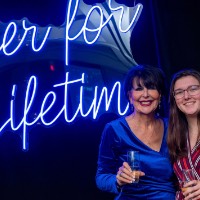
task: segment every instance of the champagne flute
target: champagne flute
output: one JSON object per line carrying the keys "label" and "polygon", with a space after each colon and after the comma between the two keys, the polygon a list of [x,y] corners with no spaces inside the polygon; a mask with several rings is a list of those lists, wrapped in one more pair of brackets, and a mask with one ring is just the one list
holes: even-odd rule
{"label": "champagne flute", "polygon": [[184,184],[188,182],[196,179],[194,174],[194,170],[192,169],[184,169],[182,170],[183,172],[182,189],[181,187],[182,191],[182,192],[186,191],[188,187],[184,187]]}
{"label": "champagne flute", "polygon": [[140,156],[139,151],[128,151],[127,154],[127,161],[129,165],[131,168],[134,179],[134,181],[133,179],[134,183],[138,183],[139,182],[140,166]]}

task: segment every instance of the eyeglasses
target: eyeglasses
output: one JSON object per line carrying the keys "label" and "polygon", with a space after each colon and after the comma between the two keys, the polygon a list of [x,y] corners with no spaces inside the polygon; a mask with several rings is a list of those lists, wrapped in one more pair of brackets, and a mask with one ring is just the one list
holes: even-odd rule
{"label": "eyeglasses", "polygon": [[199,94],[200,92],[200,85],[192,85],[190,86],[186,89],[184,90],[180,89],[176,90],[173,92],[175,99],[180,99],[184,97],[185,93],[186,90],[187,92],[190,96],[194,96]]}

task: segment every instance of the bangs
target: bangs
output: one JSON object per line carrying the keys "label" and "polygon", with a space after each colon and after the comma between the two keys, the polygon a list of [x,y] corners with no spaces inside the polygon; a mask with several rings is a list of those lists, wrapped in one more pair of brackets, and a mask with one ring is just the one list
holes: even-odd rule
{"label": "bangs", "polygon": [[138,87],[142,87],[142,86],[147,88],[148,89],[157,89],[159,92],[159,89],[156,81],[150,76],[148,76],[148,79],[145,75],[143,76],[138,76],[134,78],[135,82],[136,83]]}

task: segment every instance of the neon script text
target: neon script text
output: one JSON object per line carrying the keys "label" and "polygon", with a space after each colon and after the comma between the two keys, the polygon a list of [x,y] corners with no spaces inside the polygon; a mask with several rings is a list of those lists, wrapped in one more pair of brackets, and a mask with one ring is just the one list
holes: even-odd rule
{"label": "neon script text", "polygon": [[[81,0],[72,1],[74,0],[69,0],[69,2],[66,11],[67,11],[66,15],[65,34],[65,50],[65,62],[67,66],[69,61],[68,55],[69,51],[69,41],[74,41],[83,34],[84,41],[89,45],[95,43],[99,37],[103,29],[109,22],[113,18],[115,14],[119,15],[119,21],[117,25],[120,32],[125,33],[129,31],[133,27],[137,21],[142,9],[142,5],[138,4],[134,7],[135,12],[132,19],[127,27],[122,28],[122,22],[124,15],[125,10],[123,6],[114,7],[112,4],[112,0],[108,0],[108,6],[110,15],[106,18],[103,10],[101,6],[92,6],[89,10],[86,16],[83,24],[81,28],[75,34],[73,33],[70,34],[70,29],[74,28],[73,25],[76,19],[79,6]],[[22,45],[26,42],[27,37],[31,35],[31,47],[33,51],[38,52],[43,48],[50,34],[53,27],[49,26],[46,29],[46,31],[43,36],[40,36],[40,43],[38,46],[38,27],[34,25],[30,26],[27,25],[26,20],[22,20],[22,28],[24,32],[18,32],[18,25],[14,22],[10,22],[7,26],[3,35],[2,43],[0,47],[0,51],[2,51],[5,55],[10,56],[17,52]],[[100,17],[96,23],[96,27],[92,28],[88,25],[91,17],[94,12],[98,12]],[[91,32],[93,35],[92,40],[89,36]],[[17,37],[21,34],[20,39]],[[83,6],[89,6],[85,4]]]}
{"label": "neon script text", "polygon": [[105,103],[105,111],[108,111],[111,104],[112,98],[115,91],[117,91],[118,99],[118,104],[117,109],[119,114],[123,115],[127,112],[129,105],[126,105],[123,111],[121,109],[121,86],[120,82],[116,82],[113,87],[109,96],[108,89],[104,86],[101,91],[96,85],[94,88],[94,93],[92,102],[87,111],[84,111],[83,107],[84,103],[84,91],[83,93],[84,86],[80,86],[79,91],[79,102],[74,112],[70,117],[68,113],[69,109],[68,104],[69,106],[68,99],[69,95],[68,94],[69,88],[74,84],[84,84],[85,80],[85,74],[83,73],[81,79],[69,80],[69,74],[67,71],[65,79],[65,82],[53,85],[54,89],[55,88],[63,87],[63,104],[57,112],[53,111],[53,117],[51,114],[51,119],[48,118],[48,116],[55,105],[57,99],[57,95],[55,91],[49,91],[44,97],[37,115],[32,120],[30,116],[32,108],[36,102],[37,91],[38,83],[36,76],[31,76],[29,80],[27,85],[25,97],[23,105],[23,113],[20,121],[16,124],[16,117],[19,118],[19,114],[16,116],[15,113],[15,103],[17,96],[16,90],[17,86],[13,84],[12,91],[12,97],[10,103],[10,116],[0,128],[1,133],[6,127],[10,128],[14,131],[20,130],[22,129],[23,134],[22,138],[23,142],[23,150],[28,150],[28,131],[27,129],[32,127],[37,123],[41,123],[46,126],[53,125],[58,119],[63,114],[65,121],[69,123],[74,121],[78,115],[85,117],[91,114],[93,119],[96,119],[100,106],[104,99]]}

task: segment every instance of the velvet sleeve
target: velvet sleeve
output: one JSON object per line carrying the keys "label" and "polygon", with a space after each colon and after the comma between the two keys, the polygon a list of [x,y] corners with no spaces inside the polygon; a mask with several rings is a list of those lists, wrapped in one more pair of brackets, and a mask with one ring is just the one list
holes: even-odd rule
{"label": "velvet sleeve", "polygon": [[116,175],[118,170],[117,161],[117,157],[115,153],[116,141],[117,143],[118,139],[113,128],[110,124],[107,124],[104,129],[103,134],[102,132],[101,142],[99,148],[98,163],[96,177],[96,182],[97,186],[100,190],[117,194],[118,192],[116,185]]}

